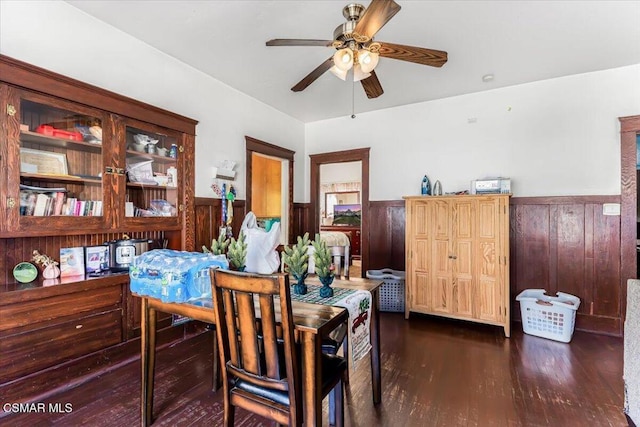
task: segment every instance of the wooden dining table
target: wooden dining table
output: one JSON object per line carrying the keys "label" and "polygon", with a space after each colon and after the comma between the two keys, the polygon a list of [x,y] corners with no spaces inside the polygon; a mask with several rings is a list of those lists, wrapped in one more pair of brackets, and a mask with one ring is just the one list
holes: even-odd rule
{"label": "wooden dining table", "polygon": [[[302,389],[304,408],[304,424],[310,426],[322,426],[322,396],[321,349],[322,339],[337,327],[348,320],[348,312],[344,308],[320,304],[292,301],[293,318],[302,353]],[[141,397],[141,425],[148,426],[153,423],[153,401],[156,342],[156,312],[159,311],[183,316],[208,323],[215,324],[212,298],[200,300],[193,303],[168,303],[148,296],[133,294],[141,299],[142,310],[141,331],[141,354],[142,374]],[[370,352],[373,402],[378,405],[381,400],[381,377],[378,291],[383,282],[379,280],[353,278],[349,280],[334,280],[333,287],[370,291],[372,295],[370,326],[371,346]],[[217,389],[219,362],[216,338],[214,341],[213,389]],[[317,278],[311,277],[305,281],[309,284],[321,284]]]}

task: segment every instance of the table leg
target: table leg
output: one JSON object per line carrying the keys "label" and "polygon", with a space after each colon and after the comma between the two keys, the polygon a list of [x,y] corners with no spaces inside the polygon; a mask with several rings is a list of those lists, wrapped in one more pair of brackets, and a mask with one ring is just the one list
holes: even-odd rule
{"label": "table leg", "polygon": [[155,364],[156,330],[156,310],[150,307],[147,297],[142,299],[141,340],[141,354],[142,376],[141,380],[142,384],[141,389],[141,425],[146,427],[152,425],[153,405],[154,372]]}
{"label": "table leg", "polygon": [[301,338],[302,344],[301,348],[302,354],[302,374],[303,378],[302,385],[303,389],[304,415],[304,422],[305,426],[322,426],[322,385],[321,380],[322,376],[321,367],[321,337],[310,332],[301,332]]}
{"label": "table leg", "polygon": [[213,359],[212,364],[213,376],[212,380],[213,384],[213,391],[216,392],[221,385],[220,367],[219,356],[219,352],[217,340],[217,331],[213,330]]}
{"label": "table leg", "polygon": [[381,401],[381,378],[380,343],[380,329],[379,306],[379,293],[377,289],[372,294],[372,303],[370,327],[371,331],[371,342],[372,346],[371,351],[371,370],[372,384],[373,400],[374,404],[379,404]]}

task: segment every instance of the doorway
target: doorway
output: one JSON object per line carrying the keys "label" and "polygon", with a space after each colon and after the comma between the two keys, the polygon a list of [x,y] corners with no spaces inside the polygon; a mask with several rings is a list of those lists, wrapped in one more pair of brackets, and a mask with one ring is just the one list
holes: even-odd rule
{"label": "doorway", "polygon": [[256,208],[264,210],[263,217],[258,219],[265,221],[264,226],[278,220],[281,224],[281,244],[287,244],[292,237],[293,231],[293,180],[294,156],[295,152],[245,135],[246,153],[246,213]]}
{"label": "doorway", "polygon": [[637,264],[638,214],[638,172],[637,165],[639,160],[637,155],[638,145],[638,139],[640,135],[640,116],[620,117],[621,131],[621,276],[621,302],[623,321],[626,317],[627,279],[638,277]]}
{"label": "doorway", "polygon": [[320,166],[328,164],[352,162],[361,162],[361,189],[360,193],[361,215],[361,239],[360,243],[361,263],[361,277],[368,268],[369,252],[369,160],[370,148],[362,148],[350,150],[310,155],[310,227],[313,234],[319,233],[321,224],[321,212],[320,189],[321,185],[320,178]]}

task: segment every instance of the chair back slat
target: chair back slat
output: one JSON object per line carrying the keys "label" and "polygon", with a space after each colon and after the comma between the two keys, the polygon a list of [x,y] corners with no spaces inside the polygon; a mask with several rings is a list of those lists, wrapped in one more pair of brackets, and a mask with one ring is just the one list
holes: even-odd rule
{"label": "chair back slat", "polygon": [[239,355],[239,343],[237,335],[235,333],[231,334],[227,332],[237,330],[235,309],[233,293],[229,290],[221,290],[219,294],[223,297],[219,299],[224,303],[219,305],[221,306],[215,307],[216,313],[220,313],[220,316],[217,316],[217,327],[224,331],[224,335],[228,337],[225,344],[228,348],[226,353],[224,347],[222,353],[228,354],[228,360],[230,360],[233,365],[238,366],[240,362]]}
{"label": "chair back slat", "polygon": [[246,381],[259,386],[287,392],[289,396],[291,419],[296,420],[300,413],[302,401],[301,397],[300,374],[294,341],[294,331],[288,275],[280,274],[262,275],[211,269],[211,278],[218,340],[223,369],[223,377],[226,388],[232,387],[236,380]]}
{"label": "chair back slat", "polygon": [[242,357],[237,366],[243,368],[248,372],[258,376],[262,375],[260,363],[261,356],[258,341],[258,332],[256,328],[256,318],[253,295],[250,293],[236,292],[237,315],[238,325],[237,329],[240,341],[241,353]]}
{"label": "chair back slat", "polygon": [[276,329],[276,325],[274,305],[274,298],[270,295],[262,295],[259,297],[261,318],[261,328],[262,330],[266,369],[266,375],[271,378],[281,379],[286,377],[286,372],[280,372],[280,359],[278,355],[278,337]]}

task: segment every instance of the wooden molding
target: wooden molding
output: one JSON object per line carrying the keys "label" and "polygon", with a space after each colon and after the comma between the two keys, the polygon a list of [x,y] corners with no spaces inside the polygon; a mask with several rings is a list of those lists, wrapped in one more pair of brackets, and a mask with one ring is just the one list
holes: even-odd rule
{"label": "wooden molding", "polygon": [[320,185],[320,164],[339,163],[361,161],[362,165],[361,170],[361,182],[362,186],[361,193],[362,218],[361,229],[361,248],[362,270],[364,274],[369,267],[369,235],[370,231],[369,216],[369,165],[370,147],[343,151],[315,154],[310,155],[310,230],[311,234],[319,233],[320,227],[320,221],[319,217],[320,209],[319,205]]}
{"label": "wooden molding", "polygon": [[621,300],[623,326],[626,315],[627,285],[628,279],[637,277],[637,251],[636,247],[637,231],[637,209],[638,197],[637,190],[638,186],[637,177],[637,136],[640,131],[640,116],[620,117],[621,131],[621,229],[621,265],[620,284],[622,292],[620,296]]}
{"label": "wooden molding", "polygon": [[9,57],[4,55],[0,55],[0,81],[28,89],[42,92],[75,102],[99,108],[103,110],[136,119],[156,124],[195,136],[195,127],[198,121],[162,109],[124,96],[53,72]]}

